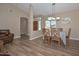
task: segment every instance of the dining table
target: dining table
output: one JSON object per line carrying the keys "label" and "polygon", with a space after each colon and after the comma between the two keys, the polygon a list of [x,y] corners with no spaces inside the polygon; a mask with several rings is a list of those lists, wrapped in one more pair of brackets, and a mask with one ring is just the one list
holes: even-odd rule
{"label": "dining table", "polygon": [[[59,36],[65,46],[67,45],[66,40],[66,32],[64,31],[60,31],[59,34]],[[48,40],[48,44],[51,44],[51,40],[52,42],[51,37],[55,35],[52,35],[51,30],[48,36],[49,37],[51,38],[49,39]],[[44,35],[43,38],[44,40]]]}
{"label": "dining table", "polygon": [[[60,33],[59,31],[59,35],[62,41],[65,46],[67,45],[66,40],[67,42],[66,37],[66,32],[65,31],[61,31]],[[49,38],[48,43],[51,44],[51,39],[50,40]],[[52,35],[50,32],[50,38],[53,36],[55,35]]]}

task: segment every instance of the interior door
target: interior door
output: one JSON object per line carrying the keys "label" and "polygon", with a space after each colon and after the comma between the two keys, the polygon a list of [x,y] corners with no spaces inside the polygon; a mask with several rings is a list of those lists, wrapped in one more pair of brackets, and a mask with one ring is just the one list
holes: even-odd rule
{"label": "interior door", "polygon": [[28,19],[24,17],[21,17],[20,20],[20,34],[23,35],[28,35]]}

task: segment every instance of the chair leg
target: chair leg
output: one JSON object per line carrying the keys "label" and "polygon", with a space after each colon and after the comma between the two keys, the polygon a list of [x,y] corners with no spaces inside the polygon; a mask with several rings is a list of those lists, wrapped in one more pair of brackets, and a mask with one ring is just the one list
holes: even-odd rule
{"label": "chair leg", "polygon": [[44,41],[44,37],[43,35],[43,39]]}
{"label": "chair leg", "polygon": [[45,40],[44,35],[42,39],[43,39],[43,42],[45,42]]}
{"label": "chair leg", "polygon": [[60,41],[58,41],[58,45],[60,48],[61,44]]}
{"label": "chair leg", "polygon": [[68,48],[72,47],[71,46],[71,42],[69,38],[68,43]]}
{"label": "chair leg", "polygon": [[48,38],[48,45],[51,45],[51,40],[52,39]]}

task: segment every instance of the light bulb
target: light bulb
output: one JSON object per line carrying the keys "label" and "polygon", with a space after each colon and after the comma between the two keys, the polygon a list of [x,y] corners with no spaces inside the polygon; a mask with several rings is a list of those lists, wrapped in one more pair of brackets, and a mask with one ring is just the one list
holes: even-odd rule
{"label": "light bulb", "polygon": [[60,17],[56,17],[56,19],[60,19]]}

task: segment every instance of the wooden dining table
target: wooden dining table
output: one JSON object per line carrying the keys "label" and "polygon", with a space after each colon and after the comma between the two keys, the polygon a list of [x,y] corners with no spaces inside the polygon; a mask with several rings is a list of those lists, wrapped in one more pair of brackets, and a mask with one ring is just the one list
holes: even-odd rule
{"label": "wooden dining table", "polygon": [[[60,38],[64,44],[65,46],[66,44],[66,33],[63,31],[59,32],[59,34]],[[51,45],[51,41],[52,41],[51,37],[52,37],[51,31],[50,30],[50,35],[48,35],[49,39],[48,40],[48,45]],[[60,41],[60,43],[61,43],[61,42]]]}

